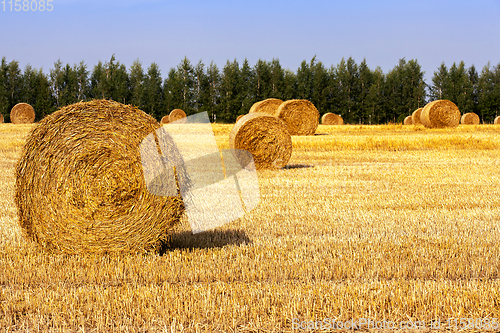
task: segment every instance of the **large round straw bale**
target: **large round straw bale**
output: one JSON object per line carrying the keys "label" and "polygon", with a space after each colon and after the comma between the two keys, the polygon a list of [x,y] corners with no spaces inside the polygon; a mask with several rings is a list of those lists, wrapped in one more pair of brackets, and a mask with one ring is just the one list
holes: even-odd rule
{"label": "large round straw bale", "polygon": [[266,113],[249,113],[237,122],[230,133],[230,148],[248,150],[252,155],[257,169],[272,168],[281,168],[287,165],[292,153],[292,145],[291,136],[285,123],[280,119]]}
{"label": "large round straw bale", "polygon": [[331,113],[325,113],[321,118],[321,123],[324,125],[344,125],[343,118],[339,115]]}
{"label": "large round straw bale", "polygon": [[417,108],[412,114],[412,121],[414,125],[417,125],[422,124],[420,119],[421,113],[423,109],[424,108]]}
{"label": "large round straw bale", "polygon": [[282,100],[274,98],[270,98],[254,103],[250,109],[249,112],[250,113],[262,112],[266,113],[277,116],[277,111],[279,107],[283,102]]}
{"label": "large round straw bale", "polygon": [[[32,239],[48,251],[75,253],[143,252],[157,249],[168,236],[169,230],[180,221],[184,206],[180,196],[156,196],[148,192],[141,163],[140,145],[143,139],[161,126],[155,119],[135,107],[108,100],[94,100],[89,102],[82,102],[66,106],[41,120],[29,134],[16,170],[15,203],[18,209],[19,222],[27,238]],[[174,142],[167,140],[163,158],[180,158]],[[185,170],[182,166],[176,170],[178,179],[187,179]],[[149,145],[147,149],[158,154],[159,150],[156,145]]]}
{"label": "large round straw bale", "polygon": [[161,126],[162,125],[170,123],[170,116],[168,115],[164,116],[163,116],[160,122]]}
{"label": "large round straw bale", "polygon": [[429,128],[436,128],[455,127],[459,125],[460,119],[460,112],[457,106],[452,102],[448,100],[437,100],[427,104],[422,110],[420,119],[423,125]]}
{"label": "large round straw bale", "polygon": [[35,112],[32,106],[26,103],[17,103],[12,109],[10,115],[11,122],[15,124],[30,124],[34,122],[35,118]]}
{"label": "large round straw bale", "polygon": [[279,107],[276,115],[285,122],[291,135],[313,135],[315,132],[319,124],[319,112],[312,102],[305,100],[289,100],[282,103]]}
{"label": "large round straw bale", "polygon": [[480,123],[480,119],[478,115],[476,113],[470,112],[472,113],[465,113],[461,118],[461,124],[470,125],[477,125]]}
{"label": "large round straw bale", "polygon": [[179,109],[175,109],[171,111],[169,117],[169,122],[172,122],[177,121],[180,123],[184,123],[186,120],[186,114],[183,110]]}
{"label": "large round straw bale", "polygon": [[3,123],[4,122],[4,118],[2,114],[0,112],[0,123]]}
{"label": "large round straw bale", "polygon": [[500,125],[500,116],[497,116],[494,120],[494,124],[496,125]]}
{"label": "large round straw bale", "polygon": [[237,123],[241,118],[245,116],[246,115],[239,115],[236,120]]}
{"label": "large round straw bale", "polygon": [[407,116],[404,120],[404,125],[412,125],[413,123],[413,121],[412,116]]}

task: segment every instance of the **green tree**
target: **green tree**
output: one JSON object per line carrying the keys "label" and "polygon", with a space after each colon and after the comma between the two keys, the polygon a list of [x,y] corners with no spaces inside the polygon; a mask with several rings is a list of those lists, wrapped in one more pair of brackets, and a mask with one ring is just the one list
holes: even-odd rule
{"label": "green tree", "polygon": [[177,73],[182,93],[182,105],[181,109],[186,112],[187,115],[193,114],[195,110],[194,101],[196,82],[195,78],[194,69],[189,60],[185,57],[182,61],[177,68]]}
{"label": "green tree", "polygon": [[90,94],[91,98],[96,99],[101,99],[110,98],[107,94],[106,71],[105,67],[100,60],[97,65],[94,66],[90,79]]}
{"label": "green tree", "polygon": [[220,93],[221,92],[221,107],[220,111],[216,116],[216,122],[233,122],[241,107],[241,101],[239,100],[240,92],[240,71],[238,62],[235,60],[232,62],[228,61],[224,67],[222,73]]}
{"label": "green tree", "polygon": [[266,61],[259,59],[254,67],[254,75],[253,80],[254,78],[254,85],[253,83],[254,88],[255,102],[263,100],[272,97],[271,71],[269,64]]}
{"label": "green tree", "polygon": [[222,81],[221,74],[216,64],[212,61],[210,65],[207,69],[208,91],[208,101],[205,107],[208,112],[209,116],[212,121],[215,121],[216,115],[222,111],[221,96],[221,83]]}
{"label": "green tree", "polygon": [[443,94],[446,90],[448,82],[448,70],[443,61],[437,71],[434,72],[432,79],[432,84],[430,88],[430,96],[432,100],[438,100],[447,98]]}
{"label": "green tree", "polygon": [[241,102],[241,106],[239,110],[234,115],[235,119],[231,121],[235,121],[237,116],[248,113],[252,105],[256,102],[255,98],[254,85],[254,72],[249,63],[247,59],[245,59],[241,67],[240,72],[240,85],[239,96],[238,98]]}
{"label": "green tree", "polygon": [[142,108],[144,103],[144,73],[141,62],[137,58],[132,64],[130,70],[129,76],[130,88],[130,103],[138,107],[138,108]]}
{"label": "green tree", "polygon": [[162,97],[163,94],[161,72],[158,65],[153,62],[148,69],[146,75],[144,79],[144,106],[143,110],[159,120],[161,115],[165,113],[163,110]]}

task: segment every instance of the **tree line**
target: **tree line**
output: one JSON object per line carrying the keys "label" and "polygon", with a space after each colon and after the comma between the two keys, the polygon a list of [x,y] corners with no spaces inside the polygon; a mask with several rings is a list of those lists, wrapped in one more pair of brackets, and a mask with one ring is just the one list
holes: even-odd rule
{"label": "tree line", "polygon": [[479,73],[473,65],[467,69],[463,61],[448,68],[444,63],[433,73],[432,83],[428,85],[424,80],[424,74],[417,60],[400,59],[397,65],[386,74],[380,68],[370,69],[365,60],[358,64],[352,57],[341,60],[339,64],[328,67],[314,57],[309,61],[303,61],[295,72],[282,67],[278,59],[269,61],[259,60],[252,67],[246,58],[241,64],[236,61],[228,61],[221,69],[213,62],[207,65],[200,61],[194,65],[185,57],[176,68],[171,68],[163,80],[158,64],[153,63],[145,69],[139,60],[135,60],[129,68],[119,62],[113,54],[109,61],[95,65],[91,71],[83,61],[78,64],[64,64],[58,60],[48,74],[28,65],[22,71],[18,61],[2,59],[0,67],[0,111],[8,122],[11,108],[19,102],[29,103],[35,108],[37,121],[61,107],[77,102],[100,98],[111,99],[122,103],[135,105],[159,120],[175,108],[183,109],[187,115],[207,111],[211,120],[219,122],[234,122],[238,115],[247,113],[253,103],[268,98],[311,100],[322,114],[329,112],[340,114],[346,123],[367,124],[377,124],[401,121],[416,109],[435,99],[448,99],[456,103],[462,113],[476,112],[485,123],[491,123],[500,112],[500,63],[496,66],[486,65]]}

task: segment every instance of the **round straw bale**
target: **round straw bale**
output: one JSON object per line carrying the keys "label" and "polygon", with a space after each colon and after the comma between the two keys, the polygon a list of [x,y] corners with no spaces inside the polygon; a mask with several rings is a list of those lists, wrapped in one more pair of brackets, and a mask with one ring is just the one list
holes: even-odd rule
{"label": "round straw bale", "polygon": [[421,113],[423,109],[424,108],[417,108],[412,114],[412,121],[414,125],[418,125],[423,123],[421,121],[420,119]]}
{"label": "round straw bale", "polygon": [[169,116],[169,122],[172,122],[177,121],[180,123],[184,123],[186,120],[186,114],[183,110],[179,109],[176,109],[172,110]]}
{"label": "round straw bale", "polygon": [[0,123],[3,123],[4,122],[4,118],[2,114],[0,112]]}
{"label": "round straw bale", "polygon": [[10,115],[11,122],[15,124],[30,124],[34,122],[35,118],[35,112],[32,106],[26,103],[17,103],[12,109]]}
{"label": "round straw bale", "polygon": [[254,103],[250,109],[249,112],[250,113],[262,112],[266,113],[277,116],[277,111],[279,107],[283,102],[282,100],[274,98],[270,98]]}
{"label": "round straw bale", "polygon": [[244,115],[239,115],[236,120],[237,123],[243,116],[246,116]]}
{"label": "round straw bale", "polygon": [[457,106],[452,102],[448,100],[437,100],[427,104],[422,110],[420,119],[423,125],[429,128],[436,128],[455,127],[459,125],[460,119],[460,112]]}
{"label": "round straw bale", "polygon": [[497,116],[494,120],[494,124],[496,125],[500,125],[500,116]]}
{"label": "round straw bale", "polygon": [[256,169],[273,168],[281,168],[287,165],[292,153],[292,144],[291,137],[285,123],[280,119],[267,113],[249,113],[237,122],[231,131],[229,140],[231,149],[241,149],[249,151],[252,155],[255,163]]}
{"label": "round straw bale", "polygon": [[325,113],[321,118],[321,123],[324,125],[344,125],[343,118],[339,115],[331,113]]}
{"label": "round straw bale", "polygon": [[319,112],[312,102],[305,100],[289,100],[282,103],[279,107],[276,115],[285,122],[291,135],[313,135],[315,132],[319,124]]}
{"label": "round straw bale", "polygon": [[170,123],[170,117],[171,116],[167,115],[163,117],[162,118],[160,122],[161,126],[162,125]]}
{"label": "round straw bale", "polygon": [[[27,238],[34,241],[49,252],[84,253],[141,252],[156,250],[168,236],[169,230],[179,222],[185,207],[180,196],[155,196],[147,190],[141,162],[140,145],[143,139],[161,127],[153,117],[135,107],[108,100],[94,100],[89,102],[81,102],[66,106],[41,120],[29,134],[16,169],[15,202],[18,209],[19,222]],[[174,143],[167,140],[163,158],[180,157]],[[181,166],[177,170],[177,179],[186,179],[185,167]],[[149,145],[148,150],[160,152],[156,145]],[[176,180],[169,180],[171,184]]]}
{"label": "round straw bale", "polygon": [[412,116],[407,116],[404,120],[404,125],[412,125],[413,123],[413,121]]}
{"label": "round straw bale", "polygon": [[476,113],[470,112],[472,113],[465,113],[461,118],[461,124],[472,125],[477,125],[480,123],[480,119],[478,115]]}

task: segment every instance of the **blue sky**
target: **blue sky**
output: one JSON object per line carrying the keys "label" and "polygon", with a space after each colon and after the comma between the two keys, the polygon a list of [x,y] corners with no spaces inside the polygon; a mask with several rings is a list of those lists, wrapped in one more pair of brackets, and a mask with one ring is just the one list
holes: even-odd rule
{"label": "blue sky", "polygon": [[23,68],[28,64],[47,73],[57,60],[72,64],[85,61],[90,70],[99,60],[106,62],[114,53],[118,61],[129,67],[138,58],[146,69],[153,61],[159,65],[165,78],[170,67],[176,67],[185,56],[194,64],[201,60],[207,65],[213,60],[220,68],[229,60],[238,60],[241,64],[246,57],[253,66],[258,59],[268,60],[279,59],[283,67],[296,71],[303,60],[309,61],[314,55],[328,67],[336,65],[344,58],[352,56],[359,64],[365,57],[370,68],[380,66],[385,73],[393,68],[400,58],[417,59],[426,73],[427,81],[443,61],[449,67],[454,62],[465,61],[467,67],[474,63],[478,71],[489,62],[493,65],[500,63],[500,0],[427,0],[371,1],[365,0],[321,1],[317,0],[301,1],[290,0],[286,1],[218,1],[172,0],[162,1],[150,0],[142,1],[52,0],[53,11],[11,11],[7,0],[5,9],[0,1],[0,57],[6,56],[7,61],[18,60]]}

